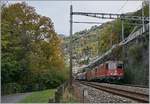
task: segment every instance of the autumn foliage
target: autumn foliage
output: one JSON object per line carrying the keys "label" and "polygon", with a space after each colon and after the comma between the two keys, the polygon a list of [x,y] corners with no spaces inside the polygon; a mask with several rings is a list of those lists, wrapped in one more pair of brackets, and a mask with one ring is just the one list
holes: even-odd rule
{"label": "autumn foliage", "polygon": [[[37,90],[55,87],[59,85],[61,83],[67,78],[63,55],[60,47],[61,45],[61,40],[58,36],[54,29],[53,23],[51,19],[48,17],[42,16],[36,13],[35,9],[33,7],[29,6],[25,3],[17,3],[7,6],[3,6],[1,16],[1,47],[1,60],[2,64],[1,71],[2,78],[1,76],[2,86],[2,93],[12,93],[17,92],[17,88],[16,85],[19,86],[19,92]],[[9,92],[7,89],[11,87],[12,88]],[[14,86],[13,88],[10,86]]]}

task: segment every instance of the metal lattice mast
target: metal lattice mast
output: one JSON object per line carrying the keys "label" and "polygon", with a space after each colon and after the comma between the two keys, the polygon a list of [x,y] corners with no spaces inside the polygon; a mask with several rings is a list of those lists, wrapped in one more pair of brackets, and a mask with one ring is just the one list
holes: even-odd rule
{"label": "metal lattice mast", "polygon": [[72,25],[72,21],[73,17],[72,12],[73,12],[72,5],[70,7],[70,51],[69,49],[70,55],[70,86],[72,86],[72,27],[73,29]]}
{"label": "metal lattice mast", "polygon": [[142,19],[143,31],[145,31],[144,18],[144,2],[142,2]]}

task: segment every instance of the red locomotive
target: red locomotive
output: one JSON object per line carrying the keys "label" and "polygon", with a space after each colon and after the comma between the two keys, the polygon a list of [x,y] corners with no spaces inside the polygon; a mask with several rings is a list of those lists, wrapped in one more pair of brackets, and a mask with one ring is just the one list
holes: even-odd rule
{"label": "red locomotive", "polygon": [[77,74],[76,79],[81,80],[93,81],[102,80],[108,81],[109,79],[109,81],[112,80],[118,80],[122,79],[124,75],[123,62],[119,61],[106,61],[105,63],[98,65],[92,68],[85,68],[83,69],[84,71]]}

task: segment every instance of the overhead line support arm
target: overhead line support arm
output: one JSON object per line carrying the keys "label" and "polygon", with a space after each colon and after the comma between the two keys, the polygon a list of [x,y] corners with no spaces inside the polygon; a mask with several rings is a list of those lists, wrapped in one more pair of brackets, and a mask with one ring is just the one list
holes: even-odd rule
{"label": "overhead line support arm", "polygon": [[149,17],[134,16],[124,15],[126,14],[120,14],[106,13],[96,13],[82,12],[74,12],[71,14],[76,15],[80,15],[92,17],[106,19],[118,19],[119,18],[123,20],[130,20],[141,21],[145,20],[143,21],[148,21],[149,23]]}

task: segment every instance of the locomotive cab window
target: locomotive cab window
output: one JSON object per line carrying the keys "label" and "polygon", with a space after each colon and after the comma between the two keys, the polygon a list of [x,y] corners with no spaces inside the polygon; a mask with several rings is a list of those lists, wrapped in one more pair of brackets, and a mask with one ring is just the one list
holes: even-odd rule
{"label": "locomotive cab window", "polygon": [[98,69],[98,67],[96,67],[95,70],[96,72]]}
{"label": "locomotive cab window", "polygon": [[116,69],[117,67],[116,63],[114,62],[110,62],[108,65],[108,69],[112,70],[110,69]]}
{"label": "locomotive cab window", "polygon": [[108,69],[108,63],[106,63],[106,69]]}
{"label": "locomotive cab window", "polygon": [[123,64],[119,64],[118,63],[117,68],[123,68]]}

